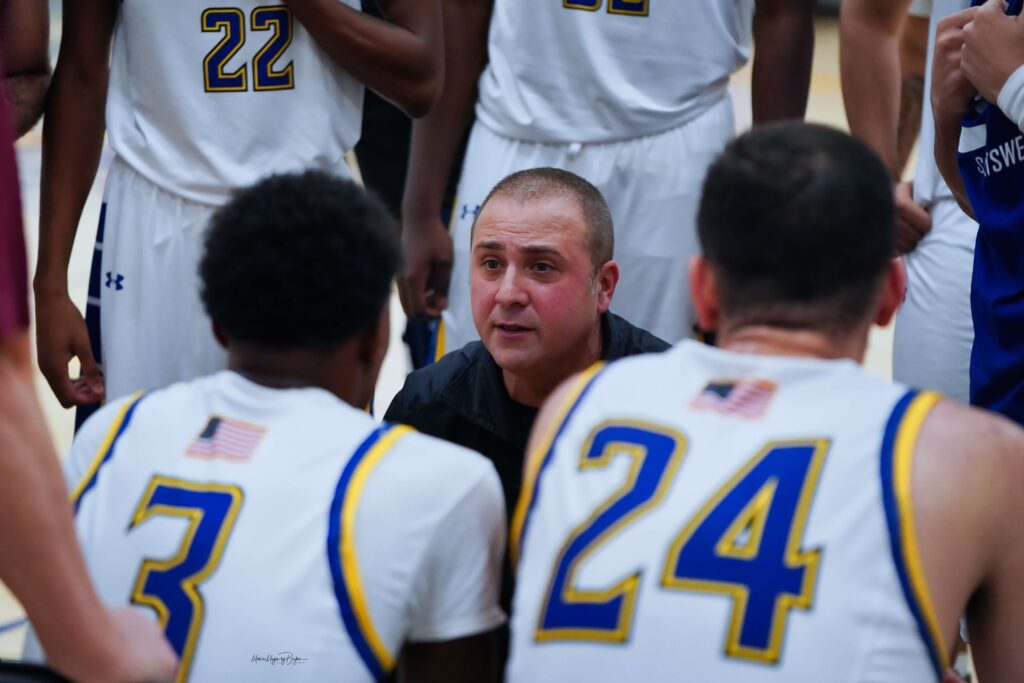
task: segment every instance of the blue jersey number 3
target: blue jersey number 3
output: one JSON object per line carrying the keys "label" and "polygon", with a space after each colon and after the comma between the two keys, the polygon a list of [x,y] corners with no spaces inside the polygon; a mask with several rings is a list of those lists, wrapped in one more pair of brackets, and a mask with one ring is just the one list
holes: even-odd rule
{"label": "blue jersey number 3", "polygon": [[187,681],[203,618],[204,604],[198,586],[212,575],[219,564],[229,535],[238,515],[243,499],[242,491],[236,486],[213,484],[201,484],[157,475],[152,479],[135,511],[130,528],[134,528],[152,517],[161,516],[184,518],[189,522],[177,554],[166,560],[146,559],[139,570],[132,594],[132,603],[149,606],[155,610],[168,640],[181,659],[176,681]]}
{"label": "blue jersey number 3", "polygon": [[[791,608],[810,609],[822,551],[801,549],[802,536],[829,444],[825,439],[803,441],[770,443],[741,468],[694,516],[672,542],[662,569],[661,585],[666,589],[719,593],[732,599],[732,610],[724,651],[730,657],[773,663],[779,659],[787,616]],[[570,640],[624,642],[629,636],[641,570],[606,591],[582,590],[573,585],[581,561],[631,521],[658,504],[670,485],[687,446],[683,436],[663,427],[633,423],[603,423],[588,438],[581,457],[580,470],[608,465],[615,454],[626,454],[632,461],[626,483],[570,534],[557,559],[536,632],[537,641]]]}

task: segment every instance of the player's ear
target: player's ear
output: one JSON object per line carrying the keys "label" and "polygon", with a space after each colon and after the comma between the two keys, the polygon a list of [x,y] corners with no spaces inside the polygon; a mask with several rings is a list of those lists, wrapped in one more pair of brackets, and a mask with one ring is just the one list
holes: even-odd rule
{"label": "player's ear", "polygon": [[877,310],[874,322],[880,326],[887,326],[905,299],[907,281],[905,268],[902,258],[896,258],[890,262],[884,277]]}
{"label": "player's ear", "polygon": [[219,345],[224,349],[228,349],[229,345],[229,339],[227,334],[223,327],[215,321],[212,324],[212,328],[213,334]]}
{"label": "player's ear", "polygon": [[594,286],[597,296],[598,312],[602,314],[607,311],[610,306],[620,275],[619,267],[614,260],[609,260],[600,267],[594,277]]}
{"label": "player's ear", "polygon": [[718,326],[720,315],[720,304],[717,283],[713,272],[708,262],[700,255],[691,257],[689,269],[689,277],[691,296],[697,319],[697,323],[700,329],[707,332],[714,331]]}

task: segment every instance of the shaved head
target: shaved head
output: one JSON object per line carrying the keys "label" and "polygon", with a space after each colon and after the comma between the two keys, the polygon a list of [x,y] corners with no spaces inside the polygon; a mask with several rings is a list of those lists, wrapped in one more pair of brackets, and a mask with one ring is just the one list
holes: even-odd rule
{"label": "shaved head", "polygon": [[582,214],[587,236],[587,245],[593,268],[596,269],[613,258],[614,244],[613,221],[606,202],[598,189],[579,175],[560,169],[546,167],[526,170],[509,175],[498,183],[486,197],[477,215],[481,214],[489,202],[496,197],[519,203],[531,203],[538,200],[558,198],[570,198],[578,205]]}

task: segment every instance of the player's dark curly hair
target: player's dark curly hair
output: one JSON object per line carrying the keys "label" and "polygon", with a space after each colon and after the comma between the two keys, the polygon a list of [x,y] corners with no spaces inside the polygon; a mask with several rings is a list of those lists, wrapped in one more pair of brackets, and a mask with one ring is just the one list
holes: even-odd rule
{"label": "player's dark curly hair", "polygon": [[319,171],[271,176],[236,193],[232,200],[214,214],[205,242],[205,252],[199,267],[202,300],[211,319],[220,324],[232,340],[273,348],[331,348],[376,322],[387,302],[400,257],[395,223],[382,204],[354,183]]}
{"label": "player's dark curly hair", "polygon": [[818,124],[782,123],[756,129],[732,141],[711,167],[706,178],[698,218],[698,228],[703,251],[716,276],[722,310],[735,326],[754,324],[838,331],[852,329],[869,315],[895,248],[894,203],[889,176],[881,160],[863,143],[842,132]]}

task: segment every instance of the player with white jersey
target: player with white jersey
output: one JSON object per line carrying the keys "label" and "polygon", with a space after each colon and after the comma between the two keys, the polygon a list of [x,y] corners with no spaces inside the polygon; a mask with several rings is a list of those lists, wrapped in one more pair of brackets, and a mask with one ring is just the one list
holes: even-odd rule
{"label": "player with white jersey", "polygon": [[[55,72],[45,125],[39,268],[35,281],[41,368],[63,405],[82,404],[156,387],[223,368],[226,358],[214,341],[197,295],[195,271],[205,227],[212,212],[237,189],[271,173],[313,168],[347,175],[344,155],[359,139],[364,83],[416,115],[422,115],[437,97],[442,62],[439,0],[386,0],[390,24],[361,13],[355,0],[292,0],[270,5],[252,0],[223,4],[192,0],[171,3],[142,0],[66,2],[61,52]],[[108,137],[114,156],[107,181],[90,280],[86,327],[67,295],[67,264],[82,208],[97,169],[104,131],[104,102]],[[66,363],[76,355],[84,368],[80,380],[70,380]]]}
{"label": "player with white jersey", "polygon": [[[607,198],[616,226],[617,257],[624,272],[613,311],[666,340],[676,340],[693,332],[685,284],[685,263],[698,250],[693,224],[701,180],[709,163],[735,132],[728,80],[750,58],[752,33],[758,46],[753,75],[754,123],[804,115],[813,43],[812,1],[788,0],[565,0],[472,2],[445,0],[446,81],[441,100],[433,112],[415,124],[403,210],[405,273],[400,282],[405,309],[411,315],[437,315],[444,311],[437,356],[477,338],[469,308],[468,261],[472,219],[491,188],[511,173],[540,166],[567,169],[589,180]],[[477,118],[469,138],[449,236],[439,219],[445,183],[463,136],[474,114]]]}
{"label": "player with white jersey", "polygon": [[[896,318],[893,353],[893,377],[898,381],[938,391],[964,403],[969,401],[969,365],[974,336],[970,297],[978,224],[961,210],[937,168],[933,151],[935,131],[930,99],[925,95],[920,127],[919,151],[913,183],[896,186],[899,223],[908,278],[906,299]],[[842,62],[845,103],[852,132],[872,145],[875,151],[893,164],[897,142],[898,87],[895,76],[898,57],[895,42],[908,9],[929,18],[924,93],[931,91],[932,58],[938,21],[969,6],[969,0],[845,0],[842,16]]]}
{"label": "player with white jersey", "polygon": [[203,300],[229,353],[230,370],[107,404],[79,430],[65,469],[87,565],[104,601],[151,609],[182,661],[177,681],[279,681],[377,681],[399,666],[408,680],[477,682],[489,676],[492,631],[505,620],[496,600],[504,545],[504,505],[494,467],[480,455],[400,426],[380,425],[360,407],[370,399],[388,339],[387,299],[398,260],[398,245],[387,210],[350,182],[309,173],[274,177],[242,192],[214,218],[201,265]]}
{"label": "player with white jersey", "polygon": [[871,322],[888,323],[899,304],[905,280],[901,264],[891,260],[894,208],[887,170],[865,145],[837,131],[803,124],[781,124],[742,136],[709,170],[698,221],[704,256],[695,260],[689,278],[700,322],[718,333],[720,349],[685,341],[671,351],[594,367],[564,384],[541,411],[511,532],[512,554],[518,558],[509,682],[593,681],[868,682],[938,681],[964,609],[976,635],[975,656],[981,681],[1016,682],[1024,671],[1024,654],[1015,646],[1024,623],[1024,540],[1015,530],[1024,508],[1018,492],[1024,477],[1024,432],[1001,418],[867,375],[860,367]]}

